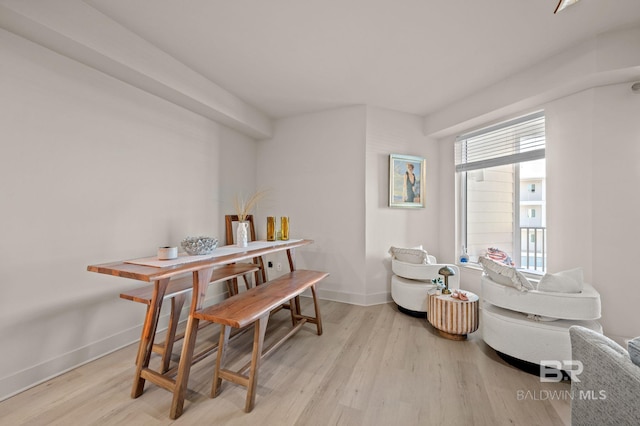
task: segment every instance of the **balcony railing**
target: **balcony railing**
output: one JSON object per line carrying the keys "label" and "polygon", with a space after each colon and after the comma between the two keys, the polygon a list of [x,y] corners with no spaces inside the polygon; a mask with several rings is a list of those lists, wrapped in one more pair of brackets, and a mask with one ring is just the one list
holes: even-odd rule
{"label": "balcony railing", "polygon": [[520,227],[521,235],[521,268],[543,272],[546,271],[546,227]]}

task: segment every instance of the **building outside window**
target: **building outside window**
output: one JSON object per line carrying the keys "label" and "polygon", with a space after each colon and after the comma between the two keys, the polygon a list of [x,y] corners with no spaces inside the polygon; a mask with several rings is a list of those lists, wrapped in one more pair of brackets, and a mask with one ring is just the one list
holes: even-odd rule
{"label": "building outside window", "polygon": [[546,194],[545,129],[544,112],[539,112],[462,135],[456,139],[456,168],[458,188],[459,247],[470,255],[472,260],[485,254],[489,247],[499,248],[510,256],[516,267],[533,272],[546,272]]}

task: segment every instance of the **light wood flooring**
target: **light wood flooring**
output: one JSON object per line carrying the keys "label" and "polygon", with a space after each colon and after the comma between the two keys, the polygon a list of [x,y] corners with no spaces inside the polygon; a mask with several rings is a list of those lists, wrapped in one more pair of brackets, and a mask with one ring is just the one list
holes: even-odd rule
{"label": "light wood flooring", "polygon": [[[129,346],[33,388],[0,403],[0,425],[11,425],[286,425],[570,425],[570,399],[549,396],[567,394],[570,388],[568,383],[540,383],[538,377],[523,372],[505,363],[481,340],[481,330],[470,335],[467,341],[451,341],[440,338],[427,321],[401,314],[393,304],[364,307],[328,301],[320,301],[325,334],[317,336],[313,325],[307,326],[266,359],[261,366],[255,409],[250,413],[244,413],[245,388],[224,381],[220,397],[209,399],[215,354],[192,367],[184,414],[174,422],[169,417],[171,393],[147,383],[142,397],[130,399],[136,345]],[[246,333],[232,343],[227,360],[237,359],[241,366],[248,358],[252,333]],[[272,315],[267,336],[281,333],[291,324],[288,310]],[[210,326],[200,332],[198,342],[217,340],[217,327]],[[310,301],[303,298],[303,307],[310,310]],[[154,355],[152,362],[158,363],[159,357]],[[179,343],[173,352],[179,354]]]}

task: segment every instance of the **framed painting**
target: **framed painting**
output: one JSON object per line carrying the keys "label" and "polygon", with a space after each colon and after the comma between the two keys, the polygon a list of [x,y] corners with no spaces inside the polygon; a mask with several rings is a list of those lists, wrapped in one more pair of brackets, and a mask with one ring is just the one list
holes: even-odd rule
{"label": "framed painting", "polygon": [[426,163],[425,159],[421,157],[395,154],[391,154],[389,169],[390,173],[389,180],[389,207],[415,208],[425,208]]}

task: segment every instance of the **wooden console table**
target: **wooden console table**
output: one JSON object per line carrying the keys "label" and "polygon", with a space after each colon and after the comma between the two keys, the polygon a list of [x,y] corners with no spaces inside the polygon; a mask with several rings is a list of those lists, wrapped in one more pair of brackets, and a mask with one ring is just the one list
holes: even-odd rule
{"label": "wooden console table", "polygon": [[[87,271],[154,283],[154,293],[145,319],[136,362],[136,371],[131,396],[135,399],[143,393],[146,379],[174,394],[170,415],[172,419],[179,417],[183,409],[182,404],[187,386],[189,373],[191,364],[202,359],[215,350],[218,344],[194,356],[194,350],[197,328],[190,327],[194,313],[202,309],[206,291],[214,270],[222,266],[286,250],[290,271],[295,271],[293,249],[311,244],[312,240],[302,239],[287,241],[253,241],[245,248],[230,246],[218,247],[212,256],[191,262],[162,266],[162,262],[154,266],[134,263],[136,261],[122,261],[87,266]],[[193,293],[186,333],[178,367],[161,373],[148,368],[150,359],[162,302],[170,280],[186,273],[191,273],[193,281]],[[299,312],[299,300],[291,300],[292,321]]]}

